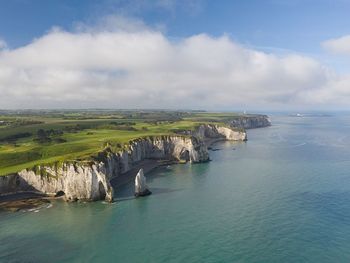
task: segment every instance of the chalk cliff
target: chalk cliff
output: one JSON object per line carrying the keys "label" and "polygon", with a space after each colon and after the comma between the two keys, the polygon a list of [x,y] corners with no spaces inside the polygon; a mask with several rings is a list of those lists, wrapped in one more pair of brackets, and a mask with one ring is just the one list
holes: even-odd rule
{"label": "chalk cliff", "polygon": [[141,168],[137,174],[135,178],[135,196],[137,197],[146,196],[152,194],[152,193],[148,188],[147,184],[146,183],[146,178],[144,175],[143,169]]}
{"label": "chalk cliff", "polygon": [[202,140],[207,140],[214,139],[218,140],[220,139],[234,141],[246,141],[247,139],[247,135],[245,131],[243,130],[237,130],[227,127],[210,124],[203,124],[205,125],[201,125],[191,134],[196,137]]}
{"label": "chalk cliff", "polygon": [[179,135],[157,136],[146,138],[141,138],[130,141],[127,147],[122,150],[116,151],[108,146],[90,161],[81,161],[37,167],[34,169],[26,169],[21,171],[16,174],[0,177],[0,194],[22,191],[36,191],[47,194],[64,194],[65,198],[72,201],[79,200],[100,200],[113,201],[113,189],[110,183],[111,178],[116,178],[132,169],[136,164],[145,159],[159,159],[179,161],[188,161],[193,163],[209,161],[209,157],[206,140],[216,139],[237,140],[246,140],[246,132],[215,125],[200,125],[195,131],[191,131],[188,135]]}
{"label": "chalk cliff", "polygon": [[97,200],[104,199],[108,201],[113,201],[113,189],[110,184],[103,163],[93,163],[91,164],[64,164],[60,167],[45,166],[36,168],[40,172],[29,169],[26,169],[12,175],[0,177],[0,193],[5,193],[23,191],[32,191],[44,193],[50,195],[55,195],[60,193],[65,194],[65,198],[70,201],[81,200]]}
{"label": "chalk cliff", "polygon": [[231,126],[233,128],[241,128],[246,129],[259,128],[271,126],[271,122],[268,116],[266,115],[254,115],[247,117],[243,117],[235,118],[227,122],[227,124]]}

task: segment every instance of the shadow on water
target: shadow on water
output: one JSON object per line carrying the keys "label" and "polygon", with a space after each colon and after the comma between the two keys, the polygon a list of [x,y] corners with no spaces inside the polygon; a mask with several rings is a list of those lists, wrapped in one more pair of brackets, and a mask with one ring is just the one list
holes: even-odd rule
{"label": "shadow on water", "polygon": [[[133,186],[131,186],[127,189],[123,191],[119,191],[117,190],[115,195],[114,198],[117,202],[122,201],[126,201],[130,200],[135,199],[133,188]],[[165,194],[175,192],[181,191],[184,189],[180,189],[162,188],[151,188],[152,194],[153,195]]]}
{"label": "shadow on water", "polygon": [[[167,188],[153,187],[149,185],[155,180],[164,177],[168,177],[168,173],[172,173],[173,171],[173,167],[175,166],[168,167],[162,166],[154,169],[152,173],[146,174],[147,180],[147,185],[150,186],[149,190],[151,191],[153,196],[154,195],[164,194],[181,191],[184,189],[175,189]],[[114,187],[114,200],[118,202],[121,201],[127,201],[135,199],[134,192],[134,181],[130,179],[130,182],[119,187]]]}
{"label": "shadow on water", "polygon": [[135,196],[131,196],[129,197],[114,197],[114,201],[118,202],[129,201],[137,198]]}
{"label": "shadow on water", "polygon": [[41,198],[46,196],[47,195],[35,192],[22,192],[18,193],[5,195],[0,195],[0,203],[3,202],[13,201],[17,200],[33,198]]}

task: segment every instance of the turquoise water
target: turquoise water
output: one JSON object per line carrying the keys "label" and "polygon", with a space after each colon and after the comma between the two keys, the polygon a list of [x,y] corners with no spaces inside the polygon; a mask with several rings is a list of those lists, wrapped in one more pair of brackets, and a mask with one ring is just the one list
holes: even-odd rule
{"label": "turquoise water", "polygon": [[301,118],[284,116],[272,116],[273,127],[248,131],[248,143],[218,143],[215,147],[222,149],[211,153],[211,163],[193,165],[187,164],[158,169],[148,175],[148,183],[154,194],[146,198],[133,199],[132,185],[122,187],[116,197],[119,201],[113,204],[101,202],[68,204],[63,202],[54,202],[52,208],[43,208],[38,211],[0,214],[0,262],[211,262],[350,262],[350,116],[316,117]]}

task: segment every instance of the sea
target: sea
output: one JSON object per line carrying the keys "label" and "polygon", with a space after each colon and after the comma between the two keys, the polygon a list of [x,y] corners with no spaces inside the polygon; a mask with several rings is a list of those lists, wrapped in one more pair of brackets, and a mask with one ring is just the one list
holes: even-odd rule
{"label": "sea", "polygon": [[272,127],[248,130],[248,142],[218,142],[210,153],[211,162],[199,164],[182,164],[157,168],[147,175],[148,185],[153,194],[143,198],[134,198],[132,182],[116,190],[115,202],[111,204],[102,201],[89,203],[82,202],[70,203],[55,200],[51,205],[27,211],[0,213],[0,262],[31,262],[35,263],[48,262],[155,262],[250,262],[282,263],[295,262],[350,262],[350,114],[331,113],[302,115],[271,114]]}

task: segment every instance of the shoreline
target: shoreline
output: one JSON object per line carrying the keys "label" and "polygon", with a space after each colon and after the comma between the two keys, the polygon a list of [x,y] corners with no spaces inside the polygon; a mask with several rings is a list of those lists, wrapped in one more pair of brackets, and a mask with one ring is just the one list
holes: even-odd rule
{"label": "shoreline", "polygon": [[[143,168],[145,176],[150,172],[155,169],[162,166],[165,166],[177,164],[182,164],[181,162],[169,160],[168,160],[147,159],[142,161],[137,164],[129,171],[123,174],[119,177],[113,178],[109,181],[114,189],[116,189],[132,181],[135,177],[138,171],[142,168]],[[223,138],[211,138],[213,139],[208,139],[204,140],[204,142],[209,152],[210,150],[211,152],[210,146],[211,148],[214,143],[229,141]],[[211,161],[210,159],[207,161]]]}
{"label": "shoreline", "polygon": [[[59,197],[42,193],[38,191],[20,191],[22,192],[17,192],[2,194],[0,194],[0,212],[16,212],[22,210],[26,210],[38,208],[44,204],[51,204],[50,200],[60,200],[65,198],[63,196],[59,196]],[[133,168],[125,173],[118,177],[115,177],[110,180],[110,183],[114,190],[116,190],[121,187],[133,181],[136,175],[141,168],[143,168],[145,175],[146,175],[158,167],[171,165],[178,164],[182,164],[181,162],[172,160],[156,159],[145,159],[136,164]],[[209,138],[203,141],[209,152],[211,146],[216,143],[221,142],[228,141],[223,138]],[[211,161],[210,159],[207,161]]]}
{"label": "shoreline", "polygon": [[132,168],[132,169],[118,177],[112,178],[110,182],[113,188],[116,189],[128,183],[133,180],[137,173],[142,167],[145,175],[153,170],[158,167],[164,166],[166,165],[177,164],[178,162],[167,160],[146,159],[141,161]]}
{"label": "shoreline", "polygon": [[52,197],[46,195],[38,192],[21,192],[19,193],[13,193],[5,195],[0,195],[0,212],[17,212],[23,210],[37,209],[46,204],[51,204],[50,199],[52,199]]}

